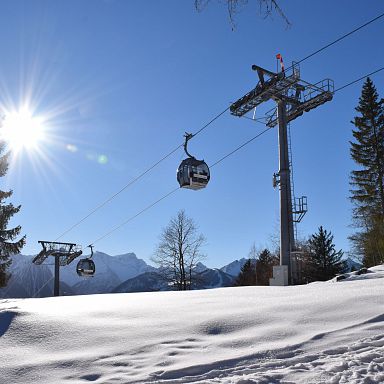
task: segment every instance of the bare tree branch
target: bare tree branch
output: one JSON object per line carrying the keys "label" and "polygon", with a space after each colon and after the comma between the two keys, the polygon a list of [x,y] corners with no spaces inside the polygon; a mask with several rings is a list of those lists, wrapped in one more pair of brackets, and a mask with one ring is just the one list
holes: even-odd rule
{"label": "bare tree branch", "polygon": [[190,289],[194,281],[196,274],[194,271],[196,264],[204,258],[201,252],[201,249],[205,242],[205,237],[201,234],[197,234],[197,227],[192,219],[187,217],[184,210],[178,212],[177,216],[171,219],[169,225],[161,232],[160,240],[152,260],[159,268],[161,277],[168,283],[178,290],[185,290]]}
{"label": "bare tree branch", "polygon": [[[258,0],[260,8],[260,13],[264,19],[265,18],[272,17],[274,13],[277,13],[284,21],[288,29],[291,25],[291,23],[286,15],[276,0]],[[219,3],[225,3],[227,7],[229,19],[233,31],[236,27],[235,20],[235,16],[238,11],[247,4],[248,4],[248,0],[218,0]],[[202,12],[211,0],[195,0],[195,8],[198,12]]]}

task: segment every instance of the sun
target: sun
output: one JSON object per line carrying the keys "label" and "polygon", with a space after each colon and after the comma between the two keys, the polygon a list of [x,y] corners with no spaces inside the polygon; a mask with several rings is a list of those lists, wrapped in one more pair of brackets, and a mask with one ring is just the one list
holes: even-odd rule
{"label": "sun", "polygon": [[23,149],[29,150],[37,147],[39,143],[44,137],[44,123],[43,119],[37,116],[33,116],[32,112],[26,108],[17,111],[7,112],[5,115],[0,127],[0,136],[7,144],[10,149],[16,152]]}

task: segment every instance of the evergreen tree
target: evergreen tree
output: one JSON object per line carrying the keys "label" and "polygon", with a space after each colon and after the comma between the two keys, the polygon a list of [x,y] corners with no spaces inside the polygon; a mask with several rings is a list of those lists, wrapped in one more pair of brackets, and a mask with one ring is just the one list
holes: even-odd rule
{"label": "evergreen tree", "polygon": [[[7,229],[10,218],[20,210],[20,206],[15,207],[10,203],[6,204],[4,201],[12,195],[12,191],[0,191],[0,287],[5,287],[10,276],[7,270],[12,262],[11,255],[14,254],[19,253],[25,243],[25,236],[18,240],[14,241],[21,231],[21,227],[17,226],[11,229]],[[8,154],[0,156],[0,178],[6,174],[8,167]],[[0,143],[0,154],[4,153],[5,143]]]}
{"label": "evergreen tree", "polygon": [[343,254],[342,250],[336,251],[333,242],[333,235],[321,226],[320,225],[318,233],[312,235],[308,241],[309,255],[307,262],[307,275],[308,281],[325,281],[331,279],[337,274],[344,272],[346,267],[345,263],[342,259]]}
{"label": "evergreen tree", "polygon": [[256,285],[256,283],[255,260],[248,259],[242,267],[240,272],[235,282],[235,286],[249,286]]}
{"label": "evergreen tree", "polygon": [[256,273],[257,285],[262,285],[269,286],[269,280],[273,275],[273,266],[279,265],[279,258],[271,253],[268,249],[263,249],[265,250],[261,251],[256,262]]}
{"label": "evergreen tree", "polygon": [[352,158],[360,168],[351,172],[351,199],[354,205],[353,215],[354,225],[361,230],[354,234],[351,239],[358,254],[363,257],[364,266],[370,266],[384,262],[384,99],[380,100],[373,82],[367,77],[356,111],[360,114],[351,122],[357,127],[353,131],[354,142],[350,142],[350,152]]}

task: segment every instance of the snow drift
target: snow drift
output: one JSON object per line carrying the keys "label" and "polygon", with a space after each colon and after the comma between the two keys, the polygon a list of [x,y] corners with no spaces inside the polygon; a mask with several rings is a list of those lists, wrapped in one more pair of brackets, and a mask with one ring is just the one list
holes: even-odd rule
{"label": "snow drift", "polygon": [[[96,295],[35,299],[10,299],[0,301],[0,346],[2,353],[0,374],[4,383],[74,384],[91,382],[98,383],[233,383],[242,384],[265,383],[384,383],[384,279],[365,278],[361,275],[359,280],[336,282],[315,283],[304,286],[278,287],[244,287],[182,292],[164,292]],[[384,276],[384,265],[374,269],[377,278]]]}

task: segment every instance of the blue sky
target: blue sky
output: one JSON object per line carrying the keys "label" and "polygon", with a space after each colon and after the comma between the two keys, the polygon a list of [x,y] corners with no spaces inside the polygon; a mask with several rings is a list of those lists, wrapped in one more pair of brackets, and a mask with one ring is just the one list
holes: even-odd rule
{"label": "blue sky", "polygon": [[[13,159],[8,173],[2,181],[2,188],[13,188],[12,202],[23,206],[10,224],[21,224],[28,241],[22,253],[31,254],[39,251],[38,240],[53,240],[109,197],[183,141],[184,131],[195,132],[231,103],[255,86],[257,79],[250,65],[256,64],[272,70],[276,68],[275,54],[281,53],[287,66],[383,12],[384,6],[380,1],[328,1],[279,1],[292,25],[289,29],[278,15],[263,20],[258,11],[257,3],[253,0],[236,15],[236,29],[232,32],[225,6],[213,0],[202,13],[195,12],[193,0],[141,1],[96,0],[56,1],[0,1],[0,43],[2,54],[0,69],[0,102],[3,108],[17,108],[28,101],[35,114],[45,118],[46,134],[37,151],[23,152]],[[148,261],[154,251],[161,230],[181,208],[193,218],[207,238],[206,265],[221,266],[237,258],[246,257],[253,242],[258,247],[270,246],[273,235],[278,234],[278,191],[272,188],[272,174],[278,170],[277,130],[272,130],[212,169],[210,185],[203,191],[180,190],[120,229],[96,244],[96,249],[111,254],[131,252]],[[320,225],[332,231],[337,248],[349,251],[348,237],[352,232],[348,177],[354,165],[350,159],[348,142],[351,138],[352,120],[361,90],[361,82],[336,94],[333,101],[305,114],[291,125],[296,195],[308,195],[309,211],[299,227],[299,233],[304,236],[314,233]],[[175,170],[184,156],[180,150],[61,239],[86,246],[176,187]],[[301,64],[302,79],[314,83],[324,78],[332,78],[337,88],[382,66],[384,55],[382,48],[384,19],[382,19]],[[263,126],[248,120],[236,118],[227,113],[190,142],[189,150],[210,165],[262,130]],[[382,72],[372,77],[380,95],[384,97],[384,81]],[[258,117],[274,106],[272,102],[256,112]]]}

